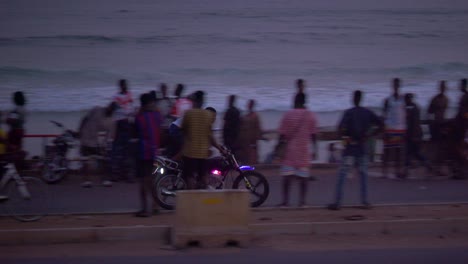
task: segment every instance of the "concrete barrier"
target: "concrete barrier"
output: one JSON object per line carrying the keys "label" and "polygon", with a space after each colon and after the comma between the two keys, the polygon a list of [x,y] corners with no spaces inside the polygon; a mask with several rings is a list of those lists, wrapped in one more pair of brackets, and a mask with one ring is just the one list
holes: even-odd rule
{"label": "concrete barrier", "polygon": [[175,219],[172,236],[172,245],[177,248],[182,248],[193,242],[198,243],[205,247],[220,247],[230,243],[235,243],[240,246],[248,246],[250,239],[249,227],[250,217],[250,211],[249,192],[246,190],[191,190],[177,192]]}

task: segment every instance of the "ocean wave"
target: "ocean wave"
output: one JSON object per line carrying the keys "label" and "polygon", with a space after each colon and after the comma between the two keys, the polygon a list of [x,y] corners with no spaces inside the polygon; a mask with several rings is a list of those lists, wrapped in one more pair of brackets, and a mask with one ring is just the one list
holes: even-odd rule
{"label": "ocean wave", "polygon": [[418,32],[397,32],[393,33],[382,33],[379,35],[387,37],[393,37],[391,38],[397,37],[411,39],[431,38],[440,38],[444,37],[439,34],[430,33]]}
{"label": "ocean wave", "polygon": [[100,43],[114,43],[121,42],[125,41],[125,38],[117,37],[112,37],[100,35],[47,35],[43,36],[33,36],[14,38],[0,38],[0,45],[15,44],[20,44],[35,43],[49,41],[80,42],[85,41],[89,42]]}
{"label": "ocean wave", "polygon": [[401,16],[413,16],[417,15],[426,16],[438,16],[457,15],[461,15],[465,16],[468,10],[460,9],[373,9],[367,10],[361,12],[380,15]]}
{"label": "ocean wave", "polygon": [[8,66],[4,67],[0,67],[0,80],[4,78],[27,77],[41,77],[45,79],[52,77],[61,77],[65,78],[74,76],[74,79],[79,78],[90,78],[99,76],[107,78],[111,77],[115,78],[119,76],[113,73],[104,71],[96,70],[49,70],[43,69],[31,68],[13,67]]}
{"label": "ocean wave", "polygon": [[424,64],[412,65],[397,67],[366,68],[352,67],[349,68],[345,67],[339,67],[319,68],[311,69],[304,71],[304,75],[325,74],[360,74],[364,75],[399,74],[406,76],[427,76],[435,74],[440,75],[451,75],[460,73],[464,73],[468,71],[468,64],[461,62],[445,62],[447,63],[433,64]]}
{"label": "ocean wave", "polygon": [[165,35],[140,36],[135,37],[131,36],[116,36],[94,35],[61,35],[39,36],[35,36],[12,38],[4,37],[0,38],[0,46],[33,45],[48,45],[52,46],[65,45],[84,45],[107,44],[123,44],[127,43],[144,44],[166,44],[173,43],[194,45],[192,44],[234,43],[256,43],[261,40],[253,36],[232,36],[220,34],[183,34]]}

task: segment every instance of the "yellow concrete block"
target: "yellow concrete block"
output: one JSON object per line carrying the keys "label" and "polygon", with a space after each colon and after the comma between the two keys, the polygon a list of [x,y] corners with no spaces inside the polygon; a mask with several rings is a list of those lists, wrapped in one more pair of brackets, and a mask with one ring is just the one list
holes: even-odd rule
{"label": "yellow concrete block", "polygon": [[250,203],[249,199],[250,193],[245,190],[188,190],[177,192],[175,220],[172,238],[173,245],[177,247],[184,247],[187,243],[197,241],[203,246],[221,246],[228,242],[234,241],[244,246],[248,244],[249,238]]}

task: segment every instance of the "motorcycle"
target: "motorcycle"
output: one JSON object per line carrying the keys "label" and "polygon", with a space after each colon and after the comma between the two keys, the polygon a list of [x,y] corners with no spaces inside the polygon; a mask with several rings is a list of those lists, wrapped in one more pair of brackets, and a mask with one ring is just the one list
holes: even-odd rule
{"label": "motorcycle", "polygon": [[45,156],[43,160],[41,165],[42,169],[41,172],[41,176],[43,180],[50,184],[54,184],[60,182],[68,172],[68,163],[67,156],[68,150],[76,146],[77,145],[76,136],[77,138],[77,133],[71,130],[65,128],[63,124],[55,121],[49,121],[54,125],[62,129],[62,133],[57,137],[53,141],[53,145],[46,146]]}
{"label": "motorcycle", "polygon": [[[209,174],[206,179],[206,187],[209,189],[226,189],[229,181],[232,180],[232,189],[246,189],[250,191],[250,203],[252,207],[257,207],[264,203],[269,194],[269,184],[265,176],[257,171],[251,166],[245,165],[241,166],[232,152],[226,150],[218,157],[208,159],[208,168]],[[177,191],[187,189],[187,184],[185,180],[182,176],[182,163],[178,162],[165,157],[157,157],[154,162],[154,185],[152,191],[153,198],[162,208],[170,210],[175,209],[175,199]]]}

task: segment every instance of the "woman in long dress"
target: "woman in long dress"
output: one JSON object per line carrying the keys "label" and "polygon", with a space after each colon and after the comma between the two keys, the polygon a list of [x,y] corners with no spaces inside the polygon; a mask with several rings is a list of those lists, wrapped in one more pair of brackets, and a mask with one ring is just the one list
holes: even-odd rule
{"label": "woman in long dress", "polygon": [[258,164],[258,146],[257,144],[258,140],[262,139],[262,132],[260,120],[258,114],[254,110],[255,104],[255,100],[249,100],[247,105],[248,109],[248,113],[242,117],[241,121],[240,138],[240,144],[241,154],[238,158],[243,161],[247,164]]}

